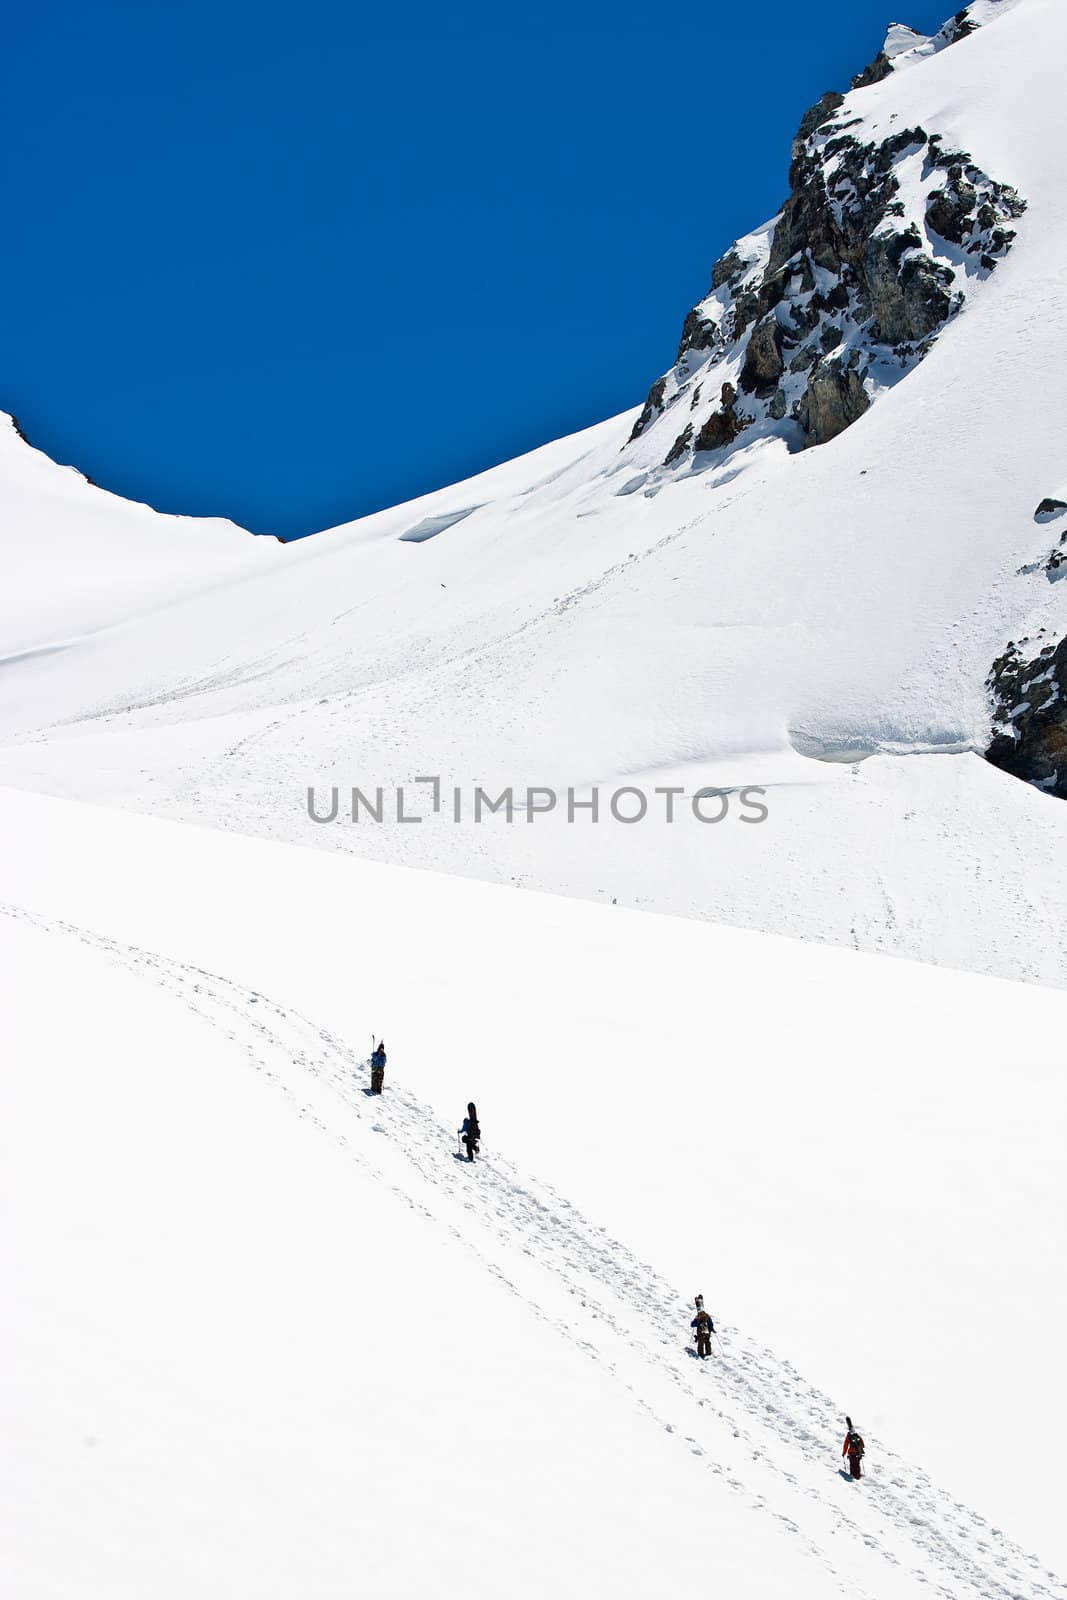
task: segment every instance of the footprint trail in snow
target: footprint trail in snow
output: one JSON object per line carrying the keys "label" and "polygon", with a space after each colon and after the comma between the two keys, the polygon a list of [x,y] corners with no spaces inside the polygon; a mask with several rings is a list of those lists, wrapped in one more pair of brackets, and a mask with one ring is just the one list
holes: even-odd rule
{"label": "footprint trail in snow", "polygon": [[455,1133],[431,1109],[391,1084],[384,1099],[368,1097],[369,1071],[337,1038],[296,1011],[236,982],[183,962],[6,906],[3,914],[84,943],[168,992],[224,1035],[307,1118],[354,1157],[406,1205],[462,1242],[499,1281],[621,1384],[635,1406],[678,1439],[695,1463],[798,1537],[841,1592],[884,1600],[923,1589],[956,1600],[1067,1600],[1067,1585],[990,1525],[937,1488],[928,1476],[868,1437],[871,1470],[862,1486],[846,1483],[835,1468],[843,1421],[836,1405],[806,1382],[794,1368],[728,1324],[719,1324],[725,1347],[706,1364],[687,1358],[682,1340],[691,1313],[687,1299],[551,1189],[489,1152],[472,1168],[453,1159]]}

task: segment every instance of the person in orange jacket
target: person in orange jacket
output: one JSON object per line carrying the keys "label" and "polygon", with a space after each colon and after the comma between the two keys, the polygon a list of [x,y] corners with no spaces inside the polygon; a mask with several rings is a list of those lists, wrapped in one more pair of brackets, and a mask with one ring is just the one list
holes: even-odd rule
{"label": "person in orange jacket", "polygon": [[852,1479],[860,1479],[862,1475],[861,1470],[861,1462],[865,1452],[865,1444],[863,1438],[853,1426],[852,1419],[846,1415],[847,1432],[842,1449],[842,1457],[847,1456],[850,1474]]}

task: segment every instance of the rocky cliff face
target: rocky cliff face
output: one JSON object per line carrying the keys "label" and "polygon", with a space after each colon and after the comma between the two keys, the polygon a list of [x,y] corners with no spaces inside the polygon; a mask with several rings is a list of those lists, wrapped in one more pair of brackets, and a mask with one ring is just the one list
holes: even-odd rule
{"label": "rocky cliff face", "polygon": [[[778,432],[796,446],[824,444],[860,418],[881,393],[920,361],[948,320],[959,312],[970,289],[991,273],[1016,236],[1011,225],[1026,207],[1014,189],[989,177],[968,152],[946,148],[938,133],[912,126],[875,142],[861,137],[857,99],[830,92],[804,115],[793,144],[787,201],[771,224],[734,244],[713,267],[711,292],[686,316],[675,365],[653,384],[630,439],[655,431],[663,438],[663,468],[676,472],[702,465],[710,451],[726,451],[763,433]],[[852,83],[855,90],[879,82],[911,59],[958,42],[974,30],[977,5],[959,13],[931,40],[895,26],[875,61]]]}
{"label": "rocky cliff face", "polygon": [[987,759],[1003,770],[1061,798],[1067,799],[1067,637],[1057,643],[1034,641],[1012,642],[994,665],[988,682],[998,719],[996,732],[987,752]]}
{"label": "rocky cliff face", "polygon": [[[1010,641],[990,671],[987,683],[993,709],[994,735],[985,755],[994,765],[1058,797],[1067,799],[1067,636],[1056,640],[1056,631],[1043,628],[1033,637]],[[1046,497],[1036,507],[1034,522],[1053,531],[1054,541],[1045,556],[1022,569],[1018,576],[1041,576],[1050,586],[1067,580],[1067,501]]]}

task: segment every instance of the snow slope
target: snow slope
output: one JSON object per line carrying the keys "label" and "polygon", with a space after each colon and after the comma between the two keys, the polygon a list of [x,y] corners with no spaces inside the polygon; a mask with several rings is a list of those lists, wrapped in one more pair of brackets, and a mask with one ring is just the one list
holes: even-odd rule
{"label": "snow slope", "polygon": [[232,576],[256,570],[270,552],[272,541],[256,539],[225,519],[199,519],[164,515],[98,488],[73,468],[59,466],[22,438],[13,419],[0,412],[0,667],[19,654],[54,650],[134,616],[143,618],[158,607],[210,588]]}
{"label": "snow slope", "polygon": [[[1063,1278],[1052,1270],[1064,1210],[1061,993],[381,866],[5,791],[0,820],[20,848],[6,870],[0,923],[9,1043],[3,1110],[5,1369],[21,1379],[5,1388],[5,1592],[26,1596],[301,1594],[542,1593],[547,1585],[636,1596],[699,1582],[743,1595],[1062,1597],[1062,1475],[1054,1448],[1067,1416],[1058,1370]],[[691,1295],[700,1288],[718,1321],[723,1347],[705,1369],[686,1353]],[[867,1434],[869,1479],[857,1489],[837,1472],[844,1409]],[[454,1159],[454,1127],[472,1093],[482,1116],[485,1158],[472,1170]],[[391,1058],[383,1100],[365,1096],[370,1031],[385,1029]]]}
{"label": "snow slope", "polygon": [[[635,412],[548,447],[492,473],[294,546],[257,553],[254,572],[159,611],[144,579],[110,557],[103,575],[145,585],[145,617],[4,667],[0,778],[13,785],[205,822],[244,833],[1061,984],[1067,906],[1067,810],[982,762],[992,718],[984,679],[1009,640],[1067,632],[1067,585],[1052,583],[1043,562],[1050,530],[1033,519],[1044,496],[1067,496],[1058,432],[1067,399],[1066,201],[1058,162],[1067,129],[1059,79],[1067,15],[1055,0],[988,3],[974,10],[988,25],[948,48],[913,48],[905,69],[849,94],[834,122],[866,140],[918,123],[1016,187],[1028,203],[1017,240],[921,362],[832,443],[795,453],[781,430],[665,472],[658,430],[627,445]],[[418,826],[308,821],[305,793],[386,790],[438,773],[446,786],[766,786],[769,820],[752,828],[663,823],[660,800],[640,826],[560,820],[447,824],[440,816]],[[96,597],[41,615],[66,636],[90,632]],[[37,590],[6,587],[8,613],[31,611]]]}

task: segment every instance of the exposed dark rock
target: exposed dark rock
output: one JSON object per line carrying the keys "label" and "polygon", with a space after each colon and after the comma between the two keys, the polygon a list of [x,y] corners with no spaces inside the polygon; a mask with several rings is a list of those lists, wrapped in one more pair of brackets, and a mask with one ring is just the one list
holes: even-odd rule
{"label": "exposed dark rock", "polygon": [[782,331],[775,317],[771,314],[753,330],[749,340],[744,363],[739,378],[740,387],[744,392],[764,395],[774,391],[784,370],[782,355]]}
{"label": "exposed dark rock", "polygon": [[794,143],[794,148],[827,123],[844,101],[844,95],[836,91],[828,91],[812,106],[803,114]]}
{"label": "exposed dark rock", "polygon": [[863,71],[852,78],[849,88],[856,90],[881,82],[892,73],[893,69],[892,63],[883,50],[879,52]]}
{"label": "exposed dark rock", "polygon": [[762,309],[758,292],[754,289],[740,291],[735,300],[730,335],[735,340],[741,338],[747,329],[760,316]]}
{"label": "exposed dark rock", "polygon": [[[974,186],[966,181],[959,166],[953,166],[949,172],[950,181],[944,188],[934,191],[929,197],[925,219],[928,227],[948,241],[961,245],[977,219],[973,215],[978,192]],[[988,211],[992,222],[992,208],[982,208]]]}
{"label": "exposed dark rock", "polygon": [[689,350],[700,351],[714,347],[720,340],[720,331],[716,322],[696,307],[687,314],[684,322],[676,359],[676,364]]}
{"label": "exposed dark rock", "polygon": [[787,411],[787,400],[784,390],[780,387],[777,388],[768,405],[768,414],[771,419],[777,421],[785,418]]}
{"label": "exposed dark rock", "polygon": [[733,284],[742,277],[746,269],[747,264],[731,247],[712,267],[712,291],[716,290],[724,284]]}
{"label": "exposed dark rock", "polygon": [[928,145],[928,136],[923,128],[918,126],[901,130],[877,147],[874,158],[877,169],[886,173],[896,159],[910,149]]}
{"label": "exposed dark rock", "polygon": [[798,260],[794,259],[784,273],[788,291],[790,297],[812,293],[816,290],[816,280],[810,258],[806,250]]}
{"label": "exposed dark rock", "polygon": [[693,426],[690,422],[682,431],[672,445],[662,464],[666,467],[670,467],[684,455],[688,449],[693,436]]}
{"label": "exposed dark rock", "polygon": [[838,276],[846,265],[862,272],[863,249],[872,232],[884,220],[900,189],[893,169],[894,163],[907,149],[927,142],[924,130],[907,128],[879,145],[863,145],[847,134],[830,141],[822,154],[803,143],[795,143],[790,173],[790,194],[776,228],[766,275],[777,276],[786,263],[803,251],[808,251],[814,264]]}
{"label": "exposed dark rock", "polygon": [[793,304],[790,308],[790,334],[793,345],[819,326],[821,313],[828,309],[826,298],[817,291],[809,297],[806,304]]}
{"label": "exposed dark rock", "polygon": [[1030,657],[1013,641],[993,666],[987,682],[993,703],[998,728],[985,755],[992,764],[1061,798],[1067,798],[1067,637],[1055,645],[1049,644]]}
{"label": "exposed dark rock", "polygon": [[810,445],[822,444],[837,436],[869,409],[870,401],[861,378],[855,368],[843,367],[839,361],[828,361],[819,365],[812,373],[797,409],[797,417]]}
{"label": "exposed dark rock", "polygon": [[694,448],[697,452],[716,450],[729,444],[737,437],[740,431],[736,418],[732,413],[716,412],[708,417],[696,437]]}
{"label": "exposed dark rock", "polygon": [[651,386],[643,409],[635,423],[630,436],[630,442],[641,436],[645,430],[662,412],[666,385],[666,376],[656,380]]}
{"label": "exposed dark rock", "polygon": [[930,136],[927,158],[931,165],[947,169],[957,165],[961,166],[969,162],[970,158],[967,152],[950,149],[942,150],[943,135],[935,134]]}
{"label": "exposed dark rock", "polygon": [[761,317],[781,303],[785,293],[786,284],[793,276],[791,272],[785,271],[773,277],[766,277],[757,292],[757,315]]}
{"label": "exposed dark rock", "polygon": [[1034,513],[1034,520],[1040,522],[1050,521],[1060,516],[1067,508],[1067,502],[1055,498],[1045,497],[1039,504]]}
{"label": "exposed dark rock", "polygon": [[718,449],[732,442],[747,424],[750,419],[738,416],[736,412],[737,393],[732,384],[724,383],[721,393],[721,409],[708,417],[696,438],[694,447],[697,452]]}
{"label": "exposed dark rock", "polygon": [[976,31],[976,25],[968,14],[968,8],[963,8],[946,24],[943,30],[947,38],[949,44],[955,44]]}
{"label": "exposed dark rock", "polygon": [[953,270],[938,264],[919,250],[920,240],[917,230],[912,227],[904,232],[880,231],[868,240],[864,251],[863,274],[866,291],[879,336],[883,342],[893,345],[924,340],[945,322],[954,308],[949,288],[954,278]]}

